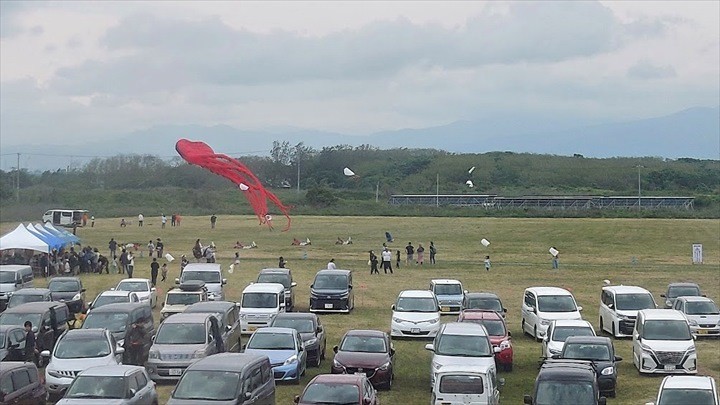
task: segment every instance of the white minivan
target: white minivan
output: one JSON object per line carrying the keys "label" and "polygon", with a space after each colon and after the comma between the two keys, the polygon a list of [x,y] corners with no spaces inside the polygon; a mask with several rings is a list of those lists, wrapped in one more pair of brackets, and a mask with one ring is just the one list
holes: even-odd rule
{"label": "white minivan", "polygon": [[31,266],[27,265],[0,265],[0,310],[4,309],[14,292],[21,289],[33,287],[34,276]]}
{"label": "white minivan", "polygon": [[605,331],[612,334],[615,337],[623,337],[632,335],[638,310],[658,308],[651,293],[647,290],[643,288],[635,286],[620,286],[606,286],[602,288],[599,312],[599,326],[600,332]]}
{"label": "white minivan", "polygon": [[498,379],[495,367],[485,366],[451,365],[440,367],[433,389],[431,405],[499,405],[500,388],[504,383],[504,379]]}
{"label": "white minivan", "polygon": [[175,278],[175,283],[179,285],[189,281],[195,280],[204,282],[208,293],[208,299],[211,301],[220,301],[224,300],[224,295],[223,286],[227,284],[227,279],[222,278],[222,271],[220,263],[189,263],[182,271],[180,279]]}
{"label": "white minivan", "polygon": [[632,340],[633,362],[639,373],[697,374],[697,357],[695,344],[687,320],[682,313],[676,310],[658,309],[639,310]]}
{"label": "white minivan", "polygon": [[269,326],[272,322],[277,314],[281,312],[285,312],[285,288],[282,284],[276,283],[255,283],[248,285],[243,291],[239,305],[240,309],[241,334],[252,334],[256,329]]}
{"label": "white minivan", "polygon": [[529,333],[538,341],[543,339],[552,320],[563,319],[582,319],[580,312],[583,308],[578,306],[573,295],[568,291],[564,289],[556,287],[530,287],[525,290],[522,306],[522,318],[521,325],[523,333]]}

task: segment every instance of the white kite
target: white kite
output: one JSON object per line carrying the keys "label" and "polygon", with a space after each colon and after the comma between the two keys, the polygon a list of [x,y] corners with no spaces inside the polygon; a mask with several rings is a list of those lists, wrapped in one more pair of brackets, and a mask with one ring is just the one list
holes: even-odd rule
{"label": "white kite", "polygon": [[468,171],[468,174],[472,174],[475,169],[475,166],[471,167]]}
{"label": "white kite", "polygon": [[352,170],[347,167],[346,166],[343,170],[344,175],[349,177],[354,176],[355,176],[355,174]]}
{"label": "white kite", "polygon": [[558,250],[553,247],[552,246],[549,250],[549,253],[553,256],[557,256],[559,252]]}
{"label": "white kite", "polygon": [[242,191],[246,191],[250,189],[249,188],[246,184],[242,183],[241,184],[240,182],[239,187]]}
{"label": "white kite", "polygon": [[169,253],[165,254],[165,257],[168,262],[171,262],[175,260],[173,256]]}
{"label": "white kite", "polygon": [[487,247],[491,244],[490,243],[487,239],[483,238],[481,241],[481,244],[486,247]]}
{"label": "white kite", "polygon": [[470,188],[473,188],[474,187],[474,183],[470,180],[467,180],[465,184]]}

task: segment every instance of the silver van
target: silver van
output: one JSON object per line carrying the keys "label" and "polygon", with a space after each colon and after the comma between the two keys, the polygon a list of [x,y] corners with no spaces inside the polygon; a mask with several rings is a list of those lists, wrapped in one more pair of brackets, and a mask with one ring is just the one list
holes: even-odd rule
{"label": "silver van", "polygon": [[175,283],[179,285],[189,281],[195,280],[204,282],[208,292],[208,299],[211,301],[224,301],[224,295],[223,286],[227,283],[227,279],[222,278],[222,271],[220,263],[189,263],[183,270],[180,278],[175,278]]}
{"label": "silver van", "polygon": [[0,311],[5,309],[10,298],[15,291],[25,288],[33,287],[34,276],[31,266],[27,265],[0,265]]}

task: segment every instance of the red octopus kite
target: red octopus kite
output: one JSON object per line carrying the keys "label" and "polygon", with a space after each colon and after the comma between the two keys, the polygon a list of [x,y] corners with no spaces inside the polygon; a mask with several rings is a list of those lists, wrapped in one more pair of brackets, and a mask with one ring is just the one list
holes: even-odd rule
{"label": "red octopus kite", "polygon": [[181,139],[176,144],[176,149],[180,156],[189,163],[199,166],[228,179],[238,186],[245,196],[252,207],[261,224],[266,224],[272,229],[271,217],[268,211],[268,198],[282,212],[287,219],[287,225],[284,231],[289,230],[291,221],[289,214],[290,207],[286,206],[271,192],[265,189],[257,177],[242,163],[224,154],[217,154],[204,142]]}

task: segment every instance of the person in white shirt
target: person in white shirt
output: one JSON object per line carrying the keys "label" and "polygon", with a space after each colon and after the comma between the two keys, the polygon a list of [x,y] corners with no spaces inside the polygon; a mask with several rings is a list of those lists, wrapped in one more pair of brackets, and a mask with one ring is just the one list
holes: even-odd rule
{"label": "person in white shirt", "polygon": [[141,227],[143,226],[144,218],[143,214],[139,214],[138,217],[138,226]]}
{"label": "person in white shirt", "polygon": [[384,273],[387,274],[389,268],[391,274],[393,274],[393,271],[391,263],[392,259],[392,252],[389,251],[387,247],[386,246],[381,254],[382,261],[382,265],[384,270]]}
{"label": "person in white shirt", "polygon": [[333,258],[328,262],[327,267],[327,269],[331,270],[335,270],[336,268],[336,266],[334,262],[334,258]]}

